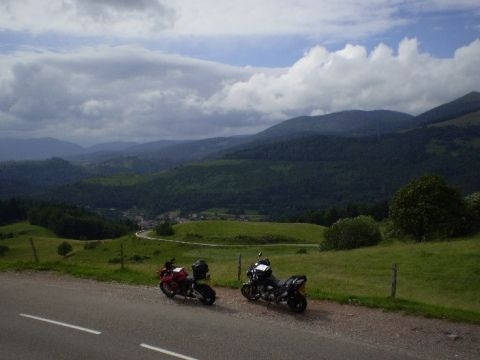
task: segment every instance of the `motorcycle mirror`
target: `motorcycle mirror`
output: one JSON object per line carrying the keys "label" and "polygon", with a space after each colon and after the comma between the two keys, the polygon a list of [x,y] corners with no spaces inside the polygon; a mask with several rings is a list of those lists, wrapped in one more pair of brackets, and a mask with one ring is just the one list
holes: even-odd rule
{"label": "motorcycle mirror", "polygon": [[172,263],[176,262],[175,261],[175,258],[173,258],[169,261]]}
{"label": "motorcycle mirror", "polygon": [[260,258],[262,256],[262,252],[259,252],[258,254],[258,258]]}

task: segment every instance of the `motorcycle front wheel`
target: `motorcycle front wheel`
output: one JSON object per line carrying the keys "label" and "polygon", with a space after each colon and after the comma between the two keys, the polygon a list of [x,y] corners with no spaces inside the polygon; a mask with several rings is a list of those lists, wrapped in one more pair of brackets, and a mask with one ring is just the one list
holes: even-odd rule
{"label": "motorcycle front wheel", "polygon": [[204,284],[200,284],[196,286],[196,291],[198,291],[202,296],[200,299],[201,302],[206,305],[211,305],[215,302],[216,298],[216,294],[214,290],[209,286]]}
{"label": "motorcycle front wheel", "polygon": [[260,294],[255,287],[250,284],[244,284],[241,289],[241,291],[242,295],[250,301],[255,301],[259,299],[260,298]]}
{"label": "motorcycle front wheel", "polygon": [[176,294],[176,292],[172,289],[171,288],[168,284],[164,282],[160,282],[159,286],[162,292],[169,298],[173,298]]}
{"label": "motorcycle front wheel", "polygon": [[297,313],[301,313],[304,312],[307,306],[307,302],[306,297],[299,293],[296,293],[295,295],[291,297],[287,300],[287,304],[291,310]]}

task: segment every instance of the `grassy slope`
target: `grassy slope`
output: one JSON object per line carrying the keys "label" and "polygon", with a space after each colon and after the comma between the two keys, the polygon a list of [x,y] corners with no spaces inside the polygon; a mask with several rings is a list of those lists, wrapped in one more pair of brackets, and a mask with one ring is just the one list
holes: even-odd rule
{"label": "grassy slope", "polygon": [[286,223],[256,222],[224,221],[210,221],[197,221],[174,225],[175,235],[165,238],[196,242],[205,242],[231,244],[244,244],[246,239],[235,239],[236,236],[241,236],[258,237],[271,235],[284,237],[284,239],[279,239],[280,242],[298,243],[310,243],[319,244],[323,239],[323,233],[324,227],[312,224]]}
{"label": "grassy slope", "polygon": [[[422,244],[391,243],[369,248],[347,251],[325,252],[309,249],[307,254],[297,254],[294,248],[271,247],[264,253],[271,259],[276,276],[281,277],[303,273],[308,277],[307,290],[311,298],[325,298],[343,302],[350,302],[390,309],[399,309],[431,316],[480,323],[480,234],[474,237],[448,242],[437,242]],[[56,248],[63,239],[57,238],[44,229],[25,224],[17,224],[9,227],[0,227],[0,232],[15,232],[18,236],[12,239],[0,240],[1,244],[9,246],[11,250],[0,260],[0,269],[51,269],[79,276],[91,277],[102,280],[115,280],[132,283],[155,284],[154,272],[167,258],[176,257],[178,264],[189,266],[197,258],[204,258],[210,265],[213,284],[237,287],[236,272],[237,257],[240,252],[243,257],[242,275],[245,280],[246,266],[255,260],[258,249],[254,246],[239,248],[207,248],[136,239],[131,236],[104,242],[94,250],[83,250],[84,242],[69,240],[75,251],[74,255],[64,259],[56,254]],[[118,256],[120,242],[124,243],[126,258],[136,254],[151,257],[139,265],[128,260],[126,270],[120,271],[118,264],[109,264],[108,260]],[[394,262],[399,264],[398,300],[389,300],[390,266]],[[28,237],[33,237],[38,250],[41,263],[37,265],[33,263]]]}

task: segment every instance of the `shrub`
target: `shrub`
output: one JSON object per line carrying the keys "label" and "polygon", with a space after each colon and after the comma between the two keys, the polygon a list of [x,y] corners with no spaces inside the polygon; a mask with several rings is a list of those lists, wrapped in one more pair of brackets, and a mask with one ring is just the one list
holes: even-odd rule
{"label": "shrub", "polygon": [[71,245],[71,244],[66,241],[64,241],[58,246],[57,251],[58,254],[64,257],[70,253],[73,249]]}
{"label": "shrub", "polygon": [[155,229],[156,234],[160,236],[169,236],[174,235],[174,230],[171,223],[168,221],[166,221],[156,226]]}
{"label": "shrub", "polygon": [[325,240],[321,245],[322,250],[329,250],[333,249],[337,250],[344,249],[351,249],[378,244],[382,239],[381,233],[377,224],[372,217],[363,215],[353,218],[347,218],[339,220],[324,231]]}
{"label": "shrub", "polygon": [[475,192],[465,198],[468,213],[471,221],[472,221],[474,229],[476,230],[480,229],[480,192]]}
{"label": "shrub", "polygon": [[299,249],[296,251],[296,254],[307,254],[307,249],[303,248]]}
{"label": "shrub", "polygon": [[4,245],[0,245],[0,256],[6,255],[5,254],[6,252],[10,250],[9,247]]}
{"label": "shrub", "polygon": [[416,241],[423,241],[431,239],[435,237],[448,237],[462,235],[468,232],[467,210],[465,203],[457,190],[447,185],[443,178],[435,175],[426,175],[412,181],[408,184],[397,191],[390,205],[390,217],[395,228],[404,234],[413,236]]}

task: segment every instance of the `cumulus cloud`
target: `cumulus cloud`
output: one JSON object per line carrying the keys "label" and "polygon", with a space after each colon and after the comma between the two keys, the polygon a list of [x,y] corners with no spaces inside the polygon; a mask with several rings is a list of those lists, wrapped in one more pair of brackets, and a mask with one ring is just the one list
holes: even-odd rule
{"label": "cumulus cloud", "polygon": [[32,137],[51,136],[86,143],[114,140],[135,140],[144,141],[165,138],[199,138],[255,132],[289,117],[308,114],[320,114],[349,109],[392,109],[416,114],[473,90],[480,90],[480,39],[457,50],[452,58],[440,59],[421,51],[416,39],[404,39],[395,50],[381,43],[369,53],[364,47],[350,44],[338,51],[330,51],[320,46],[314,47],[289,68],[271,69],[248,67],[237,67],[149,50],[139,46],[119,46],[87,47],[68,52],[28,51],[0,55],[0,136]]}
{"label": "cumulus cloud", "polygon": [[254,74],[250,79],[227,85],[224,89],[209,99],[209,105],[218,107],[224,111],[239,110],[255,111],[264,114],[274,113],[277,117],[280,112],[286,117],[301,113],[306,114],[312,113],[318,114],[350,109],[373,109],[382,108],[417,113],[472,90],[477,90],[480,83],[480,73],[476,69],[480,68],[480,40],[476,40],[469,45],[457,50],[453,58],[447,59],[434,58],[427,53],[421,53],[416,39],[405,39],[399,44],[397,52],[382,43],[369,53],[363,46],[346,45],[344,49],[332,53],[323,47],[317,46],[311,49],[299,60],[280,75]]}

